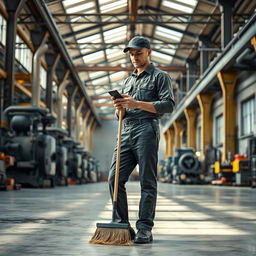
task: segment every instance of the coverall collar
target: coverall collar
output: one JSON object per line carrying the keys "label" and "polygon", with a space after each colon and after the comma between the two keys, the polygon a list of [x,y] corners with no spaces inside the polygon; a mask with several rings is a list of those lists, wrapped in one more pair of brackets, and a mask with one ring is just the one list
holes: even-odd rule
{"label": "coverall collar", "polygon": [[[154,66],[151,62],[148,67],[140,74],[144,74],[142,73],[147,72],[148,74],[152,73],[154,69]],[[138,76],[137,73],[137,69],[134,69],[134,70],[132,74],[134,76]]]}

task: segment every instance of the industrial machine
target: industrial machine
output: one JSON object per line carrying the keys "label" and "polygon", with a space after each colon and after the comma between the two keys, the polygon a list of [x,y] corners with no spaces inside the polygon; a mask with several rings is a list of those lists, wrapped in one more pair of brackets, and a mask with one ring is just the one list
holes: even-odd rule
{"label": "industrial machine", "polygon": [[5,153],[14,157],[14,165],[8,167],[6,171],[9,178],[14,178],[16,182],[25,186],[39,187],[54,186],[54,178],[56,171],[56,142],[55,138],[46,132],[46,127],[56,120],[48,113],[48,109],[37,106],[9,106],[4,112],[5,119],[7,124],[7,135],[4,140],[4,149]]}
{"label": "industrial machine", "polygon": [[60,128],[49,128],[48,130],[47,128],[47,133],[53,136],[56,140],[56,167],[55,184],[60,186],[64,186],[68,185],[68,180],[67,182],[68,176],[68,162],[67,164],[68,156],[68,150],[66,146],[64,144],[64,140],[68,134],[69,133],[65,130]]}
{"label": "industrial machine", "polygon": [[82,182],[82,158],[81,154],[77,152],[77,146],[81,143],[76,142],[74,139],[70,138],[66,138],[63,140],[63,144],[67,149],[67,160],[68,172],[68,176],[72,183],[79,184],[83,183]]}
{"label": "industrial machine", "polygon": [[78,145],[76,148],[76,153],[80,155],[81,157],[81,162],[80,167],[82,172],[81,179],[81,184],[85,184],[89,182],[88,173],[88,165],[87,154],[88,154],[86,150],[85,151],[84,147]]}
{"label": "industrial machine", "polygon": [[186,148],[184,149],[175,149],[175,154],[173,158],[169,160],[169,164],[171,160],[171,165],[170,163],[169,165],[167,161],[167,168],[168,166],[167,172],[170,178],[170,182],[174,183],[183,184],[200,184],[204,182],[204,176],[201,172],[200,165],[200,163],[198,159],[195,154],[194,150],[190,148]]}
{"label": "industrial machine", "polygon": [[172,180],[172,162],[173,158],[174,157],[170,156],[166,159],[168,160],[161,160],[159,166],[160,171],[159,172],[159,181],[164,182],[171,182]]}
{"label": "industrial machine", "polygon": [[244,155],[236,154],[232,160],[230,156],[226,162],[220,163],[220,161],[216,161],[214,167],[214,172],[216,176],[216,179],[212,181],[212,184],[236,185],[241,186],[249,186],[251,183],[252,178],[252,174],[250,170],[250,162],[248,158]]}

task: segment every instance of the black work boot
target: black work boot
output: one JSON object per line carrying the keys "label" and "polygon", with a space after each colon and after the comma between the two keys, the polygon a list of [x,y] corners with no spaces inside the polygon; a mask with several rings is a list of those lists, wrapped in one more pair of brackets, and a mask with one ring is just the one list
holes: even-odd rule
{"label": "black work boot", "polygon": [[153,241],[153,237],[151,231],[149,230],[144,229],[140,229],[137,233],[134,240],[134,243],[141,244],[149,243]]}

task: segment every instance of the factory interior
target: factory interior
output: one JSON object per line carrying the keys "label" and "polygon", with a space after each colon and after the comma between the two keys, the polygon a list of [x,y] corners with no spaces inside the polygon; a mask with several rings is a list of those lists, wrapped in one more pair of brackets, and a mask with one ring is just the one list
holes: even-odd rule
{"label": "factory interior", "polygon": [[[39,0],[0,0],[0,256],[78,256],[135,255],[212,256],[220,254],[227,256],[256,256],[256,0]],[[131,237],[131,246],[97,244],[90,242],[98,222],[108,223],[114,220],[115,193],[111,199],[110,174],[115,154],[118,161],[121,140],[120,126],[124,127],[132,121],[138,131],[143,124],[152,130],[152,138],[159,136],[159,143],[156,159],[155,177],[157,184],[157,197],[152,232],[153,238],[148,242],[137,242]],[[116,90],[122,95],[129,77],[146,77],[147,69],[140,75],[139,70],[131,60],[133,51],[139,52],[146,48],[149,53],[150,65],[169,78],[174,105],[172,111],[156,114],[160,130],[144,123],[145,119],[123,120],[117,116],[116,107],[108,91]],[[137,161],[126,184],[129,218],[129,224],[137,233],[138,219],[142,217],[143,179],[142,162],[133,156]],[[150,46],[137,48],[130,47],[132,39],[137,37],[146,39]],[[144,88],[140,85],[133,90],[149,95],[155,88]],[[130,142],[136,138],[132,131],[127,138]],[[128,115],[139,110],[128,107]],[[149,81],[147,86],[154,85],[155,81]],[[116,164],[116,170],[123,167]]]}

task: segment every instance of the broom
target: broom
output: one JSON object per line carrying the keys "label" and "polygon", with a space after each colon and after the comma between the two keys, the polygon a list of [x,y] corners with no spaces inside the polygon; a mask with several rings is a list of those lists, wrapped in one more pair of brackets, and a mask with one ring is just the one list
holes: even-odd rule
{"label": "broom", "polygon": [[122,223],[118,222],[117,205],[118,185],[119,179],[120,157],[121,140],[122,120],[122,109],[119,109],[118,112],[119,119],[118,126],[117,148],[116,163],[116,167],[114,185],[113,204],[112,217],[112,221],[109,223],[97,223],[96,226],[97,228],[93,236],[89,242],[95,244],[114,245],[132,245],[130,229],[130,225],[127,223]]}

